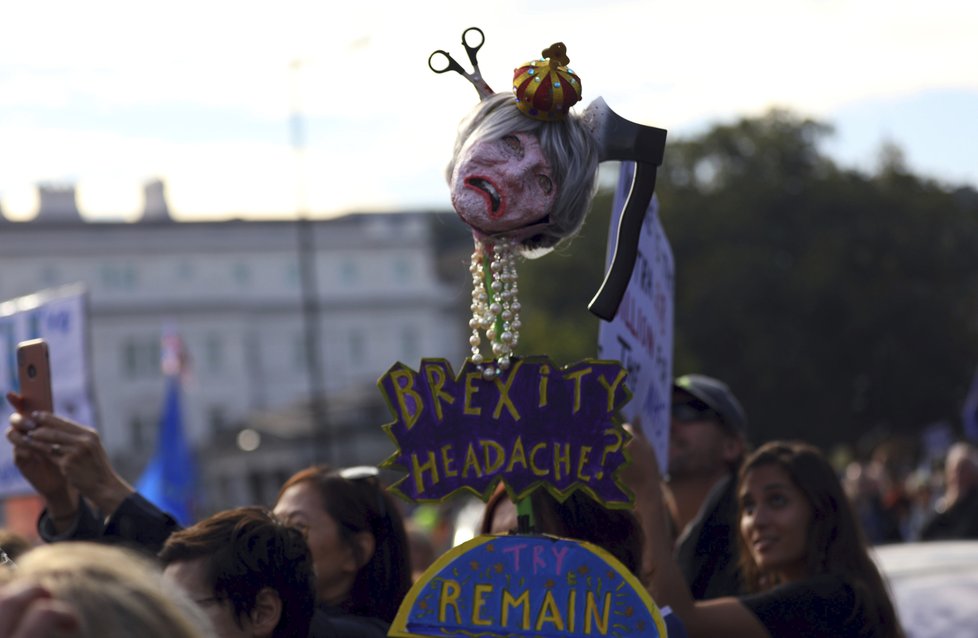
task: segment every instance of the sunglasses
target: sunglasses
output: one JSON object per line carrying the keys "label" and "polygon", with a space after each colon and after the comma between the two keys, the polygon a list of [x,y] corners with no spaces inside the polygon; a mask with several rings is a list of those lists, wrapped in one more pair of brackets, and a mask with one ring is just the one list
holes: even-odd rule
{"label": "sunglasses", "polygon": [[681,423],[687,423],[701,421],[711,421],[722,422],[722,419],[718,413],[704,403],[700,402],[682,402],[672,404],[671,409],[671,414],[672,420]]}
{"label": "sunglasses", "polygon": [[377,478],[379,475],[379,469],[375,466],[353,466],[355,467],[344,468],[336,471],[335,474],[340,477],[349,480],[361,480],[373,478]]}

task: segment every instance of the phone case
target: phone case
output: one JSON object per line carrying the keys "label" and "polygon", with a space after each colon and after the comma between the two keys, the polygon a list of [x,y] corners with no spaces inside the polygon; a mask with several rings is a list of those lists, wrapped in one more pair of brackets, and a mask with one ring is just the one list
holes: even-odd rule
{"label": "phone case", "polygon": [[25,412],[42,411],[53,412],[53,396],[51,386],[50,361],[47,343],[42,339],[34,339],[19,343],[17,349],[17,356],[20,393],[24,400]]}

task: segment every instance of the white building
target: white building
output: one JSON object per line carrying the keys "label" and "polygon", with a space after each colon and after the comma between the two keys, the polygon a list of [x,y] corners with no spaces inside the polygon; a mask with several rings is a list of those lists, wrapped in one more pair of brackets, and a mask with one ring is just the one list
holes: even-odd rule
{"label": "white building", "polygon": [[[316,460],[339,465],[376,464],[395,450],[380,426],[391,419],[375,382],[397,360],[416,368],[421,357],[444,357],[458,367],[467,349],[468,293],[438,275],[432,226],[444,223],[442,215],[421,213],[353,215],[333,220],[177,223],[170,220],[159,185],[148,184],[146,215],[137,223],[85,222],[78,213],[72,189],[41,188],[41,213],[31,222],[9,223],[0,216],[0,300],[82,281],[89,292],[92,360],[100,434],[115,464],[129,480],[135,480],[153,449],[163,390],[159,356],[161,331],[169,325],[182,336],[191,357],[191,373],[184,390],[184,424],[201,460],[204,510],[271,500],[285,476]],[[312,317],[321,373],[320,404],[324,428],[310,428],[311,391],[306,318]],[[304,304],[300,241],[307,241],[316,292],[312,311]],[[452,250],[466,250],[453,240]]]}

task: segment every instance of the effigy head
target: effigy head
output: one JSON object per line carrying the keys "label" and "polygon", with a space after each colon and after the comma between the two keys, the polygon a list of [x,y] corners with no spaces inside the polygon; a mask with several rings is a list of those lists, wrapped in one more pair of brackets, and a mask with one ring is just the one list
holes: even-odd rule
{"label": "effigy head", "polygon": [[453,206],[462,220],[472,228],[476,237],[485,240],[505,238],[514,239],[524,252],[541,254],[577,232],[582,225],[596,186],[598,155],[593,138],[579,116],[569,111],[570,105],[580,99],[580,81],[575,78],[576,94],[561,89],[569,85],[567,68],[548,60],[535,60],[516,69],[514,83],[515,95],[496,92],[482,100],[462,122],[447,172]]}

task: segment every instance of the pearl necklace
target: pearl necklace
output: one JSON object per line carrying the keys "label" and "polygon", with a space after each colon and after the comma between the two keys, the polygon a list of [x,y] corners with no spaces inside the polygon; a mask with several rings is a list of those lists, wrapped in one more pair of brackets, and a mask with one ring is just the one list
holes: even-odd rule
{"label": "pearl necklace", "polygon": [[[470,307],[472,314],[469,325],[473,332],[469,340],[472,354],[471,359],[482,373],[484,379],[492,380],[510,367],[513,351],[518,342],[521,323],[519,314],[521,307],[517,297],[518,292],[516,266],[516,240],[506,238],[484,242],[476,238],[470,265],[470,272],[472,276],[472,302]],[[481,335],[483,331],[490,343],[495,365],[490,361],[486,366],[481,350]],[[489,277],[485,271],[486,254],[491,254]]]}

